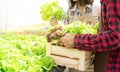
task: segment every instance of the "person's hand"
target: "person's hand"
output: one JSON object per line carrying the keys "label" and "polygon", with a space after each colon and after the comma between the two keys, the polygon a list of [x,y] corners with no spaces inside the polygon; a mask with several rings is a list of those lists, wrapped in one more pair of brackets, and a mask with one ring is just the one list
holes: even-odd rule
{"label": "person's hand", "polygon": [[73,35],[69,33],[67,33],[64,37],[60,38],[60,40],[58,42],[65,47],[69,48],[73,48],[74,46],[74,35]]}

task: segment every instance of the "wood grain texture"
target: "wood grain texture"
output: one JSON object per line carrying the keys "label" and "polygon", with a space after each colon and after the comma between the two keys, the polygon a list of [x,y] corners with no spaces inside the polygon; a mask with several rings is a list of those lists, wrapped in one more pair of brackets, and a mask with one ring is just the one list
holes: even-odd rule
{"label": "wood grain texture", "polygon": [[91,60],[92,52],[90,51],[86,51],[80,50],[73,48],[68,49],[68,48],[58,46],[52,45],[49,43],[48,43],[46,52],[48,56],[50,56],[54,59],[55,63],[59,65],[64,66],[71,68],[77,69],[81,71],[86,71],[87,69],[87,67],[88,69],[91,64]]}

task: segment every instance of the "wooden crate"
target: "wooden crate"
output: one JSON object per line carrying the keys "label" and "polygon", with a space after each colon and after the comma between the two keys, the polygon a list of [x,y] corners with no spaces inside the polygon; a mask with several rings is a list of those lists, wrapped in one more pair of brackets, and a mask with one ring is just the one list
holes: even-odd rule
{"label": "wooden crate", "polygon": [[90,66],[91,62],[92,52],[90,51],[81,51],[77,49],[72,48],[70,49],[63,47],[52,45],[49,43],[47,44],[47,48],[46,52],[47,56],[51,56],[54,60],[57,65],[65,66],[70,68],[74,68],[80,70],[80,71],[84,71]]}

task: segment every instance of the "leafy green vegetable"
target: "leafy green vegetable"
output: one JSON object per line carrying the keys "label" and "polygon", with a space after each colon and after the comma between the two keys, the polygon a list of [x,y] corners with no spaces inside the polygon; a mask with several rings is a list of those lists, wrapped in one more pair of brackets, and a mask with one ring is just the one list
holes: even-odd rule
{"label": "leafy green vegetable", "polygon": [[48,3],[48,2],[42,5],[41,4],[40,10],[40,14],[43,16],[41,16],[43,20],[47,21],[51,19],[58,20],[60,20],[66,17],[66,15],[62,7],[60,6],[59,5],[58,1],[56,0],[53,1]]}
{"label": "leafy green vegetable", "polygon": [[44,71],[42,72],[48,72],[53,68],[51,67],[56,67],[56,64],[53,63],[54,60],[49,57],[45,56],[46,57],[42,57],[40,60],[42,64],[42,67]]}
{"label": "leafy green vegetable", "polygon": [[[49,57],[47,58],[45,55],[46,51],[46,38],[43,36],[32,35],[14,34],[4,34],[0,36],[0,72],[43,72],[43,66],[41,66],[45,63],[42,63],[41,59],[44,59],[45,61],[49,61],[49,63],[53,64],[47,67],[50,69],[53,67],[54,67],[54,63],[51,59],[53,58]],[[48,71],[49,71],[49,70],[45,70]],[[45,56],[45,59],[44,58]]]}
{"label": "leafy green vegetable", "polygon": [[85,23],[78,21],[76,21],[71,24],[64,26],[64,31],[67,32],[74,34],[96,34],[97,32],[98,24],[100,23],[96,23],[96,25],[94,26],[87,24],[84,22]]}

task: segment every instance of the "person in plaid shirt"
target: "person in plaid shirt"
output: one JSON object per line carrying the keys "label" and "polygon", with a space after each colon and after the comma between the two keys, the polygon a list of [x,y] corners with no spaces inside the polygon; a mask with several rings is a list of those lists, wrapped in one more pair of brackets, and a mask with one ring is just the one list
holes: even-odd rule
{"label": "person in plaid shirt", "polygon": [[[90,34],[78,34],[74,35],[74,36],[70,34],[66,34],[62,39],[61,37],[61,44],[62,42],[64,46],[69,48],[74,47],[79,49],[82,50],[94,51],[101,52],[105,52],[109,51],[109,56],[108,61],[107,68],[105,72],[120,72],[120,0],[101,0],[101,18],[102,24],[104,31],[100,32],[99,33],[94,35]],[[97,72],[103,72],[101,71],[94,71]],[[101,62],[102,64],[102,61]]]}

